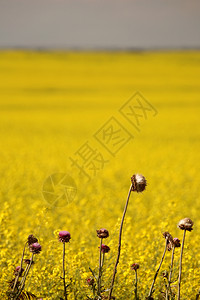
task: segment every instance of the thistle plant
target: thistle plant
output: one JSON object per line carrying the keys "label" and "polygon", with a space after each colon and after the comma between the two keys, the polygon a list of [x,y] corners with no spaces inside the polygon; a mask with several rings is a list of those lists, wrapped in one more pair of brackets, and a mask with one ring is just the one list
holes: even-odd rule
{"label": "thistle plant", "polygon": [[166,289],[166,300],[169,300],[170,299],[171,289],[171,285],[170,287],[172,280],[172,276],[173,268],[174,258],[175,248],[177,248],[181,246],[180,241],[178,238],[174,238],[172,242],[172,251],[171,260],[170,269],[169,273],[167,286]]}
{"label": "thistle plant", "polygon": [[183,230],[183,235],[181,251],[180,257],[179,274],[178,283],[178,287],[177,300],[180,300],[181,281],[182,267],[182,261],[184,245],[186,233],[186,231],[192,231],[193,229],[193,222],[192,220],[188,218],[183,218],[185,219],[180,220],[178,224],[178,228],[182,230]]}
{"label": "thistle plant", "polygon": [[173,239],[170,233],[166,232],[165,233],[164,231],[163,236],[165,239],[165,246],[163,254],[161,258],[161,260],[157,270],[156,271],[149,293],[147,298],[148,300],[152,299],[152,295],[154,292],[154,287],[156,280],[157,277],[159,272],[165,256],[167,249],[170,250],[171,250],[172,241]]}
{"label": "thistle plant", "polygon": [[131,265],[131,269],[135,271],[135,286],[134,290],[135,296],[135,300],[139,300],[137,293],[137,281],[138,283],[137,275],[137,271],[139,268],[139,264],[137,263],[135,263]]}
{"label": "thistle plant", "polygon": [[[108,247],[110,249],[108,246],[102,244],[102,241],[103,239],[108,237],[109,235],[109,233],[107,229],[103,228],[104,229],[97,230],[97,235],[100,239],[99,256],[99,269],[97,283],[97,299],[101,299],[101,285],[102,269],[104,260],[104,256],[106,252],[106,247]],[[109,251],[108,249],[107,253]],[[104,251],[103,249],[104,247]]]}
{"label": "thistle plant", "polygon": [[59,237],[59,241],[63,243],[63,256],[62,265],[63,271],[63,275],[62,280],[63,278],[64,294],[64,299],[67,300],[67,289],[65,275],[65,243],[66,243],[70,242],[71,236],[69,232],[67,231],[60,231],[59,234],[58,239]]}
{"label": "thistle plant", "polygon": [[122,217],[119,234],[118,247],[118,252],[114,268],[111,284],[110,289],[109,296],[108,300],[111,300],[113,288],[114,286],[115,277],[117,272],[117,267],[119,262],[121,250],[121,244],[123,225],[130,197],[132,191],[137,193],[142,192],[145,190],[147,184],[144,176],[139,174],[136,174],[131,177],[131,186],[130,186],[124,210]]}
{"label": "thistle plant", "polygon": [[[31,234],[32,235],[29,235],[27,240],[24,246],[20,264],[20,266],[16,267],[15,272],[14,270],[15,279],[12,280],[8,283],[10,283],[10,287],[12,290],[7,293],[11,299],[16,300],[25,292],[23,292],[26,280],[30,270],[31,266],[33,263],[33,258],[34,254],[39,254],[41,251],[41,246],[38,242],[38,239],[36,238]],[[29,250],[32,254],[31,259],[29,260],[28,259],[24,260],[25,251],[27,246],[29,247]],[[25,261],[27,265],[25,269],[22,266]],[[21,281],[19,281],[19,280],[21,276]],[[29,261],[30,262],[28,264],[27,261]]]}

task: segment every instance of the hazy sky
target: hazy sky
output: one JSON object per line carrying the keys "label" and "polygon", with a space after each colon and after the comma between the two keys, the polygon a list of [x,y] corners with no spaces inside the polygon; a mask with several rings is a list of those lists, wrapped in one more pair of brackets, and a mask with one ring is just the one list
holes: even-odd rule
{"label": "hazy sky", "polygon": [[0,47],[29,47],[80,48],[120,48],[135,47],[139,48],[154,47],[200,47],[200,0],[91,0],[0,0]]}

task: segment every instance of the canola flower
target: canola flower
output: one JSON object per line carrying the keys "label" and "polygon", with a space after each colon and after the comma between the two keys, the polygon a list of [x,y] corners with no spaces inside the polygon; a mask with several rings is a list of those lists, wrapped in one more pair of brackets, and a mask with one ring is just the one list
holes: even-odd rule
{"label": "canola flower", "polygon": [[[95,233],[95,229],[104,226],[109,229],[110,236],[108,244],[111,250],[106,257],[106,266],[102,280],[105,287],[109,289],[115,260],[117,255],[116,248],[124,196],[127,191],[127,175],[134,170],[142,170],[148,179],[149,188],[147,193],[139,194],[130,202],[124,226],[121,252],[113,295],[123,300],[132,299],[133,281],[130,264],[133,260],[140,264],[138,275],[138,292],[141,299],[145,299],[152,281],[154,268],[158,266],[163,250],[160,244],[160,234],[167,230],[182,241],[182,231],[177,228],[177,221],[189,215],[196,225],[193,233],[186,235],[181,282],[181,300],[193,299],[198,294],[200,273],[199,266],[200,254],[197,246],[200,233],[200,226],[198,214],[200,201],[198,188],[199,176],[197,165],[199,158],[199,130],[200,126],[199,113],[199,59],[200,55],[198,51],[129,53],[87,53],[0,51],[0,116],[1,160],[0,261],[1,270],[0,289],[0,299],[6,299],[5,291],[8,287],[8,281],[13,279],[13,272],[19,264],[25,237],[32,233],[39,238],[42,249],[27,279],[26,290],[45,300],[55,299],[63,296],[63,289],[60,283],[60,276],[62,272],[62,259],[57,241],[58,232],[64,228],[69,228],[74,240],[66,249],[67,261],[66,281],[71,283],[68,289],[68,300],[85,299],[86,295],[93,296],[86,279],[91,276],[89,265],[98,273],[98,257]],[[96,177],[90,174],[92,178],[88,185],[82,185],[82,181],[70,164],[67,158],[77,151],[86,140],[93,142],[94,146],[104,157],[108,161]],[[47,177],[56,172],[70,173],[77,183],[78,194],[72,203],[59,207],[44,199],[42,193],[43,183]],[[92,136],[113,114],[124,127],[134,135],[134,139],[127,143],[113,158],[103,147],[93,140]],[[157,109],[158,115],[154,118],[147,111],[147,119],[139,117],[140,125],[138,132],[117,110],[137,91],[141,91],[142,95]],[[181,248],[176,248],[175,253],[172,290],[176,293],[179,268],[178,258]],[[158,276],[156,281],[155,298],[160,296],[160,290],[164,290],[162,277]],[[166,255],[160,271],[167,270],[171,260],[170,255]]]}

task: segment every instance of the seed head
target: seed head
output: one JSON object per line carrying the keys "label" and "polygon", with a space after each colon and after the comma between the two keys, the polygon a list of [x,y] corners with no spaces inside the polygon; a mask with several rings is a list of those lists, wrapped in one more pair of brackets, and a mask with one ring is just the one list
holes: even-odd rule
{"label": "seed head", "polygon": [[131,269],[137,271],[135,270],[139,269],[139,264],[137,263],[135,263],[131,265]]}
{"label": "seed head", "polygon": [[30,252],[32,252],[34,254],[39,254],[40,253],[42,249],[40,244],[36,242],[36,243],[31,244],[29,247]]}
{"label": "seed head", "polygon": [[61,231],[60,230],[59,234],[58,238],[59,236],[59,241],[65,243],[69,242],[71,238],[71,236],[69,232],[67,231]]}
{"label": "seed head", "polygon": [[18,275],[19,273],[19,276],[22,276],[22,274],[24,270],[24,269],[19,266],[17,266],[14,272],[14,275]]}
{"label": "seed head", "polygon": [[93,286],[94,284],[94,279],[90,277],[90,278],[87,279],[87,283],[89,286]]}
{"label": "seed head", "polygon": [[[104,253],[108,253],[110,250],[111,249],[107,246],[108,245],[102,244],[101,248],[101,252]],[[100,248],[100,247],[99,246],[99,248]]]}
{"label": "seed head", "polygon": [[109,235],[109,233],[107,229],[103,228],[99,230],[96,230],[97,234],[98,237],[101,238],[107,238]]}
{"label": "seed head", "polygon": [[183,230],[191,231],[193,230],[192,226],[193,228],[193,221],[189,218],[185,218],[181,220],[180,220],[178,224],[178,227]]}
{"label": "seed head", "polygon": [[174,238],[173,241],[174,248],[175,247],[180,247],[181,245],[180,240],[178,238]]}
{"label": "seed head", "polygon": [[147,184],[146,180],[144,176],[140,174],[135,174],[131,177],[132,187],[132,191],[135,191],[139,193],[139,192],[143,192],[145,189]]}
{"label": "seed head", "polygon": [[34,243],[37,243],[38,241],[39,240],[35,237],[34,236],[33,234],[32,234],[28,236],[28,244],[29,246]]}

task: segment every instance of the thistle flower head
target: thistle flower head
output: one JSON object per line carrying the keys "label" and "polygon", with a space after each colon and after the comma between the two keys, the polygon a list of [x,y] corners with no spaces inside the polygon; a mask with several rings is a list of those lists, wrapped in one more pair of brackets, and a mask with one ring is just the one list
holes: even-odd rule
{"label": "thistle flower head", "polygon": [[22,276],[22,274],[24,270],[24,269],[19,266],[17,266],[14,271],[14,275],[18,275],[19,273],[19,276]]}
{"label": "thistle flower head", "polygon": [[66,243],[70,241],[71,237],[70,233],[67,231],[61,231],[60,230],[59,235],[58,237],[60,242]]}
{"label": "thistle flower head", "polygon": [[40,244],[36,242],[36,243],[31,244],[29,247],[30,252],[32,252],[34,254],[39,254],[40,253],[42,249]]}
{"label": "thistle flower head", "polygon": [[90,277],[90,278],[87,279],[87,283],[89,286],[93,286],[94,284],[94,279]]}
{"label": "thistle flower head", "polygon": [[27,241],[29,246],[34,243],[37,243],[38,241],[39,240],[35,237],[34,236],[33,234],[32,234],[28,236],[28,240]]}
{"label": "thistle flower head", "polygon": [[146,180],[144,176],[140,174],[135,174],[131,177],[132,187],[132,191],[135,191],[139,193],[139,192],[143,192],[145,189],[147,184]]}
{"label": "thistle flower head", "polygon": [[181,220],[180,220],[178,224],[178,226],[180,229],[189,231],[193,230],[193,221],[189,218],[185,218]]}
{"label": "thistle flower head", "polygon": [[131,269],[137,271],[135,270],[139,269],[139,264],[137,263],[135,263],[131,265]]}
{"label": "thistle flower head", "polygon": [[[107,253],[111,250],[110,249],[107,245],[103,244],[101,246],[101,252],[103,253]],[[100,247],[99,246],[99,248],[100,248]]]}
{"label": "thistle flower head", "polygon": [[109,235],[109,233],[107,229],[103,228],[99,230],[96,230],[97,234],[98,237],[101,238],[107,238]]}
{"label": "thistle flower head", "polygon": [[174,238],[173,241],[174,248],[175,247],[180,247],[181,245],[180,240],[178,238]]}

